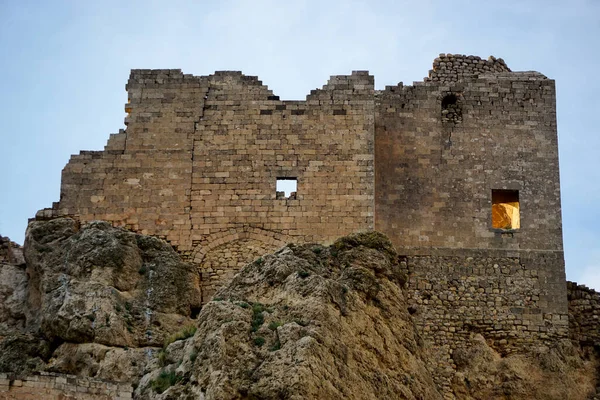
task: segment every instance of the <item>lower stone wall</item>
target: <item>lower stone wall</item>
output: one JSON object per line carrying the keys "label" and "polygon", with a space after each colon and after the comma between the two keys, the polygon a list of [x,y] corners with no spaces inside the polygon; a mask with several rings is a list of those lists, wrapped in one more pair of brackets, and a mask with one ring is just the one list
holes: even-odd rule
{"label": "lower stone wall", "polygon": [[456,367],[451,356],[455,349],[463,347],[475,334],[481,334],[491,347],[502,354],[506,354],[538,345],[544,345],[568,336],[568,314],[566,290],[563,277],[562,290],[554,284],[564,276],[562,253],[550,254],[533,254],[529,252],[509,252],[447,251],[440,251],[436,254],[415,254],[400,257],[400,263],[408,276],[407,287],[409,309],[424,340],[431,344],[431,370],[441,391],[450,392],[450,383]]}
{"label": "lower stone wall", "polygon": [[204,304],[210,300],[219,288],[229,283],[233,277],[242,267],[258,258],[275,250],[277,247],[267,243],[254,239],[246,238],[225,243],[214,248],[207,253],[200,264],[200,268],[202,280],[202,303]]}
{"label": "lower stone wall", "polygon": [[600,293],[583,285],[579,285],[575,282],[567,282],[569,314],[569,335],[572,341],[579,343],[582,346],[600,346]]}
{"label": "lower stone wall", "polygon": [[41,399],[48,400],[119,400],[132,398],[132,388],[130,384],[108,382],[96,379],[42,372],[38,375],[22,377],[11,376],[0,372],[0,400],[16,399],[21,400],[37,400]]}

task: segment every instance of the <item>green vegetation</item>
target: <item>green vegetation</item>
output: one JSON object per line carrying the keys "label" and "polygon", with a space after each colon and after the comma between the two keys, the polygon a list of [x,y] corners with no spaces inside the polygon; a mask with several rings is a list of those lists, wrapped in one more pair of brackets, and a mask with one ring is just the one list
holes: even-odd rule
{"label": "green vegetation", "polygon": [[252,306],[252,311],[253,313],[251,325],[252,327],[252,332],[256,332],[262,325],[264,323],[264,319],[263,312],[266,308],[260,303],[254,303]]}
{"label": "green vegetation", "polygon": [[189,360],[193,363],[197,359],[198,353],[196,349],[194,349],[191,353],[189,357]]}
{"label": "green vegetation", "polygon": [[275,331],[279,326],[283,325],[283,323],[278,321],[273,321],[269,324],[268,328],[273,331]]}
{"label": "green vegetation", "polygon": [[163,347],[158,353],[158,362],[161,367],[162,367],[166,366],[167,362],[167,356],[166,351]]}
{"label": "green vegetation", "polygon": [[278,338],[277,340],[273,345],[269,347],[269,351],[271,351],[271,352],[279,350],[281,348],[281,344]]}
{"label": "green vegetation", "polygon": [[242,308],[246,309],[250,308],[250,305],[246,302],[242,302],[244,301],[237,303],[238,306]]}
{"label": "green vegetation", "polygon": [[140,275],[144,275],[147,271],[147,269],[145,265],[143,265],[139,268],[138,272]]}
{"label": "green vegetation", "polygon": [[198,328],[194,325],[191,324],[186,326],[183,329],[176,333],[170,336],[165,340],[164,347],[165,349],[172,343],[179,340],[184,340],[188,338],[193,336],[196,332]]}
{"label": "green vegetation", "polygon": [[254,344],[259,347],[262,347],[265,343],[266,342],[264,338],[260,336],[259,336],[255,338],[254,339]]}
{"label": "green vegetation", "polygon": [[174,385],[182,379],[181,377],[176,375],[175,371],[167,372],[163,369],[160,374],[156,379],[151,381],[150,384],[152,388],[156,393],[161,394],[170,387]]}
{"label": "green vegetation", "polygon": [[306,277],[310,276],[310,272],[304,271],[299,271],[298,274],[299,277],[303,279],[308,278]]}

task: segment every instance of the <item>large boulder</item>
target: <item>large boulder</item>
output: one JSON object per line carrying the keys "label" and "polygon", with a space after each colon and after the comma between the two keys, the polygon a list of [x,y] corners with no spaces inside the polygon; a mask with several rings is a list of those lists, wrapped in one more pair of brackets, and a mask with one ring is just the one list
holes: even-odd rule
{"label": "large boulder", "polygon": [[80,227],[78,222],[68,217],[45,221],[32,221],[28,226],[24,247],[29,277],[27,328],[33,331],[39,331],[53,342],[96,343],[108,346],[136,347],[161,345],[166,338],[190,323],[192,315],[200,308],[200,294],[198,273],[192,265],[184,262],[168,243],[157,238],[141,235],[114,227],[105,222],[92,222]]}
{"label": "large boulder", "polygon": [[80,375],[106,380],[136,384],[144,373],[150,372],[145,368],[151,365],[158,353],[158,349],[146,348],[130,348],[110,347],[95,343],[85,343],[81,344],[69,343],[63,343],[54,352],[45,369],[51,372]]}
{"label": "large boulder", "polygon": [[394,398],[415,399],[441,399],[422,358],[422,344],[411,321],[402,289],[404,278],[399,269],[395,252],[389,240],[381,234],[370,232],[342,238],[330,247],[315,245],[287,246],[248,265],[201,310],[196,334],[183,345],[176,342],[166,348],[163,365],[141,379],[136,394],[139,398],[264,399],[312,399],[335,398],[372,399]]}

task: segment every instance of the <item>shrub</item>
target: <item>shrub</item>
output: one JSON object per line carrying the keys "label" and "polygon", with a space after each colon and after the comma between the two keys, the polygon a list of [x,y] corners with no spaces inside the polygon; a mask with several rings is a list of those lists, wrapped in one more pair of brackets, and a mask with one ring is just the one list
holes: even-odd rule
{"label": "shrub", "polygon": [[299,277],[303,279],[308,278],[306,277],[310,276],[310,272],[304,271],[299,271],[298,274]]}
{"label": "shrub", "polygon": [[263,337],[259,336],[255,338],[254,339],[254,344],[259,347],[262,347],[265,343],[265,339]]}
{"label": "shrub", "polygon": [[256,332],[264,322],[264,317],[263,315],[264,307],[262,304],[258,303],[254,303],[252,306],[253,315],[251,324],[253,333],[254,332]]}
{"label": "shrub", "polygon": [[158,353],[158,362],[161,367],[167,366],[166,365],[167,361],[166,360],[167,355],[165,349],[161,349]]}
{"label": "shrub", "polygon": [[164,347],[166,350],[166,347],[172,343],[179,340],[184,340],[188,338],[193,336],[196,332],[198,328],[194,325],[190,324],[191,325],[188,325],[183,328],[178,332],[170,336],[165,340]]}
{"label": "shrub", "polygon": [[282,325],[282,323],[278,321],[273,321],[269,324],[268,328],[273,331],[275,331],[278,327]]}
{"label": "shrub", "polygon": [[175,371],[167,372],[162,370],[159,376],[154,380],[150,382],[152,388],[156,393],[161,394],[170,387],[174,385],[182,379],[176,375]]}
{"label": "shrub", "polygon": [[269,347],[269,351],[271,351],[271,352],[279,350],[281,348],[281,344],[279,340],[277,340],[273,345]]}
{"label": "shrub", "polygon": [[237,303],[238,306],[242,308],[246,309],[250,308],[250,305],[246,302],[242,302],[244,301]]}

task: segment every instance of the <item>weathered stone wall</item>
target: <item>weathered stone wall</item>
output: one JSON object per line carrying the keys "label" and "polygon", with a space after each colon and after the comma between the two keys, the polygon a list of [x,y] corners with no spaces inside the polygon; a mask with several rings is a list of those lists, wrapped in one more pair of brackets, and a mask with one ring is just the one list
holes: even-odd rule
{"label": "weathered stone wall", "polygon": [[425,81],[430,81],[443,83],[456,82],[474,75],[486,74],[491,74],[501,72],[509,72],[511,71],[502,58],[497,59],[493,56],[489,56],[488,60],[484,60],[477,56],[469,56],[457,54],[441,54],[433,61],[433,67]]}
{"label": "weathered stone wall", "polygon": [[211,249],[208,252],[200,261],[202,275],[203,289],[203,302],[209,301],[217,289],[225,282],[229,282],[238,271],[245,265],[257,259],[261,256],[273,251],[278,247],[267,244],[263,241],[249,238],[242,238],[237,240],[226,242]]}
{"label": "weathered stone wall", "polygon": [[128,384],[108,382],[96,379],[42,372],[38,375],[34,375],[23,377],[10,376],[4,373],[0,373],[0,400],[37,400],[41,399],[48,400],[63,400],[67,399],[88,400],[123,400],[132,398],[132,387]]}
{"label": "weathered stone wall", "polygon": [[[238,72],[219,72],[207,78],[181,74],[181,70],[133,70],[128,85],[127,130],[111,137],[104,151],[83,153],[73,157],[63,171],[60,202],[39,214],[39,218],[73,214],[83,221],[101,219],[146,234],[152,234],[165,238],[190,260],[200,264],[215,242],[248,231],[269,248],[288,242],[327,242],[354,231],[373,228],[373,122],[374,102],[373,77],[364,72],[355,72],[350,76],[333,76],[323,89],[313,91],[305,101],[281,101],[255,77],[247,77]],[[276,178],[296,178],[298,189],[295,198],[276,198]],[[207,293],[212,291],[220,274],[210,274]],[[232,257],[238,260],[254,256],[236,252]],[[210,270],[223,270],[211,264]]]}
{"label": "weathered stone wall", "polygon": [[[436,82],[421,83],[414,86],[395,86],[378,93],[375,124],[376,193],[375,218],[376,229],[388,234],[398,248],[493,248],[561,251],[562,236],[554,82],[538,73],[498,73],[467,78],[457,83],[443,84]],[[492,189],[518,189],[521,212],[520,229],[512,231],[492,228]],[[454,95],[462,112],[462,122],[443,121],[442,101],[449,94]]]}
{"label": "weathered stone wall", "polygon": [[432,371],[438,385],[448,391],[455,366],[452,357],[454,350],[464,347],[475,334],[481,334],[494,349],[503,354],[526,349],[532,346],[552,343],[568,334],[568,311],[565,302],[557,301],[555,297],[561,292],[546,282],[562,280],[564,286],[564,273],[558,276],[556,266],[562,264],[562,253],[516,252],[506,252],[499,250],[464,250],[432,249],[428,255],[401,256],[401,265],[406,271],[409,277],[407,285],[409,309],[423,338],[432,344]]}
{"label": "weathered stone wall", "polygon": [[[548,343],[568,336],[568,320],[562,240],[554,81],[536,72],[511,72],[501,59],[490,58],[488,62],[472,56],[440,55],[427,79],[412,86],[390,86],[376,93],[375,134],[375,223],[376,229],[387,234],[404,258],[404,264],[409,276],[408,289],[413,316],[425,339],[433,344],[434,374],[438,384],[447,391],[454,368],[453,351],[465,345],[474,334],[481,334],[500,354]],[[519,229],[500,229],[492,226],[492,190],[518,191],[520,225]]]}
{"label": "weathered stone wall", "polygon": [[567,282],[569,313],[569,334],[571,339],[583,346],[595,346],[600,347],[600,293],[583,285],[579,285],[575,282]]}
{"label": "weathered stone wall", "polygon": [[[39,216],[78,215],[81,220],[101,219],[168,239],[184,257],[200,266],[205,301],[245,263],[287,242],[326,242],[350,232],[374,227],[388,235],[401,254],[411,261],[411,293],[417,305],[435,292],[447,297],[430,303],[421,318],[426,327],[439,322],[448,329],[435,333],[436,344],[452,346],[476,329],[497,342],[514,337],[513,345],[565,335],[566,294],[562,246],[554,81],[536,72],[511,72],[501,59],[441,54],[425,82],[374,91],[373,77],[364,72],[334,77],[320,90],[314,90],[305,101],[282,101],[256,78],[229,71],[205,77],[186,76],[178,70],[133,70],[128,85],[127,130],[111,137],[104,152],[86,152],[74,157],[64,170],[60,202]],[[492,190],[518,190],[520,215],[519,229],[499,229],[492,227]],[[276,196],[276,178],[297,178],[297,194],[293,199]],[[451,314],[454,307],[476,310],[463,315]],[[418,285],[437,288],[426,295]],[[463,283],[452,284],[448,276]]]}

